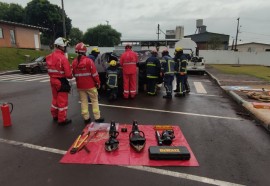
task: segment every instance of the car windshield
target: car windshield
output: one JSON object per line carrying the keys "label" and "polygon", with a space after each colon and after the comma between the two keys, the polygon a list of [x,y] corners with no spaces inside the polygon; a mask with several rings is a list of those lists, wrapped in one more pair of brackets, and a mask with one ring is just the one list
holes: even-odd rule
{"label": "car windshield", "polygon": [[33,60],[34,61],[38,62],[43,61],[44,57],[42,56],[39,57]]}

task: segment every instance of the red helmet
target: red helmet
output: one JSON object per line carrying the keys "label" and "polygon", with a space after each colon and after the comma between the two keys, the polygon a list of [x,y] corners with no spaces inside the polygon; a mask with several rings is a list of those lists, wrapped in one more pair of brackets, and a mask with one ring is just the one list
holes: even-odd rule
{"label": "red helmet", "polygon": [[81,42],[79,43],[75,46],[75,52],[78,53],[86,53],[87,51],[87,49],[84,43]]}

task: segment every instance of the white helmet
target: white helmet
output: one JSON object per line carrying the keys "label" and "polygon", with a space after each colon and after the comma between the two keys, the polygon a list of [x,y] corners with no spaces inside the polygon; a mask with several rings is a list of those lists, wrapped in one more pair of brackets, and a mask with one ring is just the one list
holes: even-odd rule
{"label": "white helmet", "polygon": [[66,47],[68,43],[68,40],[64,38],[60,37],[56,39],[54,43],[54,45],[61,46],[62,47]]}

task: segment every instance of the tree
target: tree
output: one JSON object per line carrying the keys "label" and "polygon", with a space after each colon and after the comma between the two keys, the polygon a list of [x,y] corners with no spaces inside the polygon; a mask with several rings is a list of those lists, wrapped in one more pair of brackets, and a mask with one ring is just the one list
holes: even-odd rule
{"label": "tree", "polygon": [[73,46],[80,42],[82,42],[83,34],[84,33],[80,30],[78,29],[80,28],[73,28],[75,27],[71,28],[71,30],[68,38],[70,39],[70,45]]}
{"label": "tree", "polygon": [[119,44],[120,43],[121,33],[118,32],[109,25],[99,25],[95,27],[87,29],[87,30],[83,37],[83,42],[88,44],[103,47],[112,47]]}
{"label": "tree", "polygon": [[[29,2],[25,8],[25,23],[33,25],[48,28],[49,30],[44,32],[41,38],[41,42],[44,44],[52,44],[54,40],[58,37],[63,36],[63,29],[62,14],[62,10],[59,6],[51,4],[48,0],[31,0],[33,1]],[[66,33],[69,34],[72,26],[71,23],[71,19],[67,17],[66,13],[65,15]]]}
{"label": "tree", "polygon": [[23,23],[24,21],[24,8],[20,5],[12,3],[10,4],[0,2],[0,19],[2,20],[15,22],[19,23]]}

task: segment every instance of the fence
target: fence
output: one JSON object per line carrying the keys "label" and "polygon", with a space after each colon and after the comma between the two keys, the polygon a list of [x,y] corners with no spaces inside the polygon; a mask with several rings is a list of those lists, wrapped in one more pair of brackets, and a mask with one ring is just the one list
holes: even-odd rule
{"label": "fence", "polygon": [[204,57],[206,64],[234,64],[257,65],[261,65],[270,66],[270,52],[236,52],[228,50],[200,50],[200,56]]}

